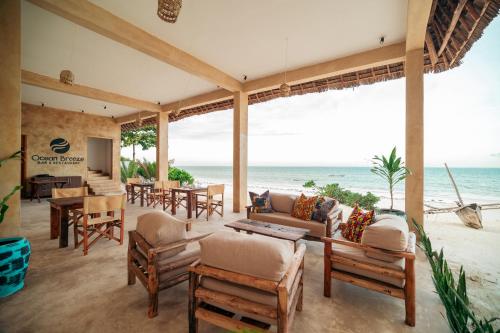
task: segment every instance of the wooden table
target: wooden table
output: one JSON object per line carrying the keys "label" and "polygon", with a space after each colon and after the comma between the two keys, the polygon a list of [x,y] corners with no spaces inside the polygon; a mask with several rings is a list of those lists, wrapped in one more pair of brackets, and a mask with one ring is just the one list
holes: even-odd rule
{"label": "wooden table", "polygon": [[135,194],[134,196],[135,191],[135,187],[139,187],[140,189],[140,206],[142,207],[144,206],[144,202],[145,194],[147,195],[148,193],[148,189],[153,189],[154,187],[154,183],[131,183],[130,186],[131,186],[132,196],[132,204],[136,203],[135,202]]}
{"label": "wooden table", "polygon": [[294,250],[296,250],[296,242],[303,238],[309,233],[309,229],[285,226],[266,222],[256,221],[248,219],[243,219],[236,221],[224,225],[227,227],[232,228],[239,233],[242,230],[247,232],[248,235],[254,233],[271,237],[292,241],[294,244]]}
{"label": "wooden table", "polygon": [[193,205],[194,197],[196,193],[205,192],[207,191],[207,187],[193,188],[186,188],[183,187],[179,188],[172,188],[171,191],[171,213],[172,215],[176,215],[176,197],[178,193],[184,193],[186,194],[187,204],[187,217],[188,219],[192,218],[192,212],[195,207]]}
{"label": "wooden table", "polygon": [[30,201],[32,201],[36,194],[37,199],[40,204],[40,186],[43,185],[53,184],[57,188],[61,188],[68,182],[65,180],[53,180],[47,179],[45,180],[30,180],[28,183],[30,184],[31,190],[31,194]]}
{"label": "wooden table", "polygon": [[50,239],[56,239],[59,235],[59,248],[68,247],[68,224],[69,210],[74,209],[83,208],[83,197],[71,197],[67,198],[47,199],[50,203]]}

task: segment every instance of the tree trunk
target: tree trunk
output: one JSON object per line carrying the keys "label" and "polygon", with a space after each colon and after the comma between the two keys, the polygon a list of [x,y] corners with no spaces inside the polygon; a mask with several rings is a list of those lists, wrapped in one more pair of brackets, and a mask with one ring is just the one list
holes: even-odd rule
{"label": "tree trunk", "polygon": [[393,188],[394,187],[390,186],[390,196],[391,202],[390,209],[392,212],[393,208]]}
{"label": "tree trunk", "polygon": [[132,144],[133,152],[133,154],[132,161],[136,162],[135,161],[135,144]]}

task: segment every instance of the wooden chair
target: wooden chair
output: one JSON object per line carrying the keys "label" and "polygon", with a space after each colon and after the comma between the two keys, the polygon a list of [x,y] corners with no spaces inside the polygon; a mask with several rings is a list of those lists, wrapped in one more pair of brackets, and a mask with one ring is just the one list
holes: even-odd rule
{"label": "wooden chair", "polygon": [[[125,194],[121,195],[84,197],[83,204],[83,216],[81,220],[74,220],[74,229],[75,249],[83,243],[83,253],[87,256],[89,247],[102,237],[106,237],[110,240],[117,240],[122,246],[124,235],[124,226]],[[119,228],[120,232],[119,238],[114,236],[114,227]],[[115,211],[120,211],[119,216],[115,217]],[[96,234],[96,237],[92,240],[89,239]],[[78,240],[80,234],[83,240]],[[106,212],[106,216],[100,215]]]}
{"label": "wooden chair", "polygon": [[163,204],[164,202],[165,195],[164,186],[164,182],[160,181],[156,181],[155,180],[153,189],[147,194],[147,204],[148,208],[152,203],[154,209],[159,204]]}
{"label": "wooden chair", "polygon": [[[52,188],[52,198],[58,198],[79,197],[88,196],[88,187],[84,186],[85,187],[67,188]],[[83,215],[83,208],[77,208],[69,210],[68,223],[68,227],[72,225],[74,221],[80,219]]]}
{"label": "wooden chair", "polygon": [[[184,239],[167,244],[156,246],[151,245],[141,233],[139,229],[129,231],[129,238],[127,262],[128,264],[128,285],[134,285],[137,277],[148,292],[149,296],[148,317],[153,319],[158,313],[158,295],[161,290],[169,288],[189,279],[189,268],[192,263],[199,259],[200,253],[198,241],[209,234],[204,235],[194,232],[190,232],[191,228],[191,222],[186,223],[176,219],[169,215],[168,219],[174,219],[185,228],[187,237]],[[145,222],[152,225],[151,220],[146,220]],[[149,215],[154,219],[154,213]]]}
{"label": "wooden chair", "polygon": [[[336,238],[323,237],[324,247],[324,297],[331,297],[331,280],[335,279],[405,300],[406,316],[405,323],[410,326],[415,326],[415,242],[416,238],[414,233],[409,233],[408,248],[404,251],[391,251],[348,241],[339,234],[346,226],[344,222],[340,227]],[[374,259],[374,256],[390,256],[396,260],[400,259],[401,265],[390,265],[387,261]],[[370,257],[365,256],[367,252],[372,253]]]}
{"label": "wooden chair", "polygon": [[[224,184],[217,185],[208,185],[206,193],[197,193],[195,197],[196,219],[203,213],[203,211],[207,211],[207,221],[211,215],[215,212],[223,218],[224,208]],[[213,198],[220,195],[220,199]],[[220,210],[216,209],[220,208]]]}
{"label": "wooden chair", "polygon": [[303,283],[305,244],[300,244],[293,256],[288,268],[284,267],[285,273],[281,279],[277,281],[240,273],[203,264],[199,261],[192,264],[190,269],[189,300],[189,333],[198,332],[198,321],[202,320],[229,331],[240,332],[244,331],[259,332],[268,331],[272,325],[276,325],[278,333],[289,332],[292,326],[296,311],[302,311],[303,299]]}
{"label": "wooden chair", "polygon": [[140,183],[141,179],[139,178],[127,178],[126,189],[127,198],[127,202],[131,202],[133,197],[134,200],[139,198],[140,196],[140,191],[141,190],[137,189],[132,190],[132,188],[131,184],[134,183]]}
{"label": "wooden chair", "polygon": [[[172,193],[171,189],[180,187],[180,182],[178,181],[166,180],[168,181],[163,181],[164,200],[163,201],[163,209],[164,211],[168,209],[171,205],[171,198]],[[178,201],[178,197],[177,200],[175,201]]]}

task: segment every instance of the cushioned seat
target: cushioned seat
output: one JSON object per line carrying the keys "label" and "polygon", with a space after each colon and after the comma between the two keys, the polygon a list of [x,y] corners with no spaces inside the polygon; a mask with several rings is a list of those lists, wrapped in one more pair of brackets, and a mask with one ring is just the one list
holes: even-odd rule
{"label": "cushioned seat", "polygon": [[307,229],[309,230],[309,235],[316,237],[324,237],[326,233],[326,224],[320,222],[314,221],[306,221],[293,217],[289,213],[276,212],[274,213],[250,213],[249,217],[250,219],[260,221],[295,227]]}
{"label": "cushioned seat", "polygon": [[[158,260],[158,267],[161,272],[166,266],[172,263],[180,261],[185,259],[192,258],[193,262],[199,258],[200,254],[200,247],[198,242],[192,242],[187,245],[185,250],[173,256],[162,259]],[[164,281],[181,274],[188,272],[189,265],[184,265],[184,266],[174,270],[166,271],[160,274],[160,282]]]}
{"label": "cushioned seat", "polygon": [[[404,259],[400,258],[393,262],[389,262],[371,258],[366,255],[364,250],[335,243],[333,246],[333,257],[337,256],[345,258],[351,259],[381,267],[394,269],[403,272],[405,265]],[[403,287],[405,282],[404,279],[400,279],[386,276],[386,275],[376,273],[345,265],[333,262],[333,268],[374,279],[388,283],[399,287]],[[341,233],[337,232],[333,238],[339,240],[348,241],[342,237]]]}

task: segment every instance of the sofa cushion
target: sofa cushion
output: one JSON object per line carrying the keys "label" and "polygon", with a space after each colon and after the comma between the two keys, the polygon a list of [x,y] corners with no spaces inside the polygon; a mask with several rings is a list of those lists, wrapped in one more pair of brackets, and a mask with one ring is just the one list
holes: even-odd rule
{"label": "sofa cushion", "polygon": [[327,197],[320,196],[317,201],[311,217],[311,219],[320,222],[326,222],[328,216],[335,207],[336,203],[335,199],[334,199]]}
{"label": "sofa cushion", "polygon": [[210,266],[230,271],[270,280],[276,281],[280,281],[286,272],[290,264],[294,254],[293,250],[290,246],[288,241],[267,237],[254,237],[250,235],[228,231],[218,231],[200,241],[201,253],[201,263]]}
{"label": "sofa cushion", "polygon": [[317,196],[307,197],[302,193],[296,200],[293,208],[291,216],[307,221],[310,221],[315,206],[318,198]]}
{"label": "sofa cushion", "polygon": [[[366,256],[364,250],[357,248],[355,248],[344,245],[333,243],[333,256],[339,256],[345,258],[352,259],[364,263],[373,264],[381,267],[394,269],[403,272],[405,266],[405,262],[403,258],[399,258],[393,262],[382,261]],[[376,273],[364,270],[359,268],[337,263],[333,263],[333,268],[374,279],[388,283],[398,287],[403,287],[406,280],[387,276],[383,274]],[[332,238],[347,241],[338,231]]]}
{"label": "sofa cushion", "polygon": [[289,194],[275,193],[271,192],[273,193],[270,193],[271,201],[271,206],[273,210],[274,211],[278,212],[291,214],[295,201],[298,197],[295,195]]}
{"label": "sofa cushion", "polygon": [[[138,217],[137,222],[136,230],[152,247],[156,247],[173,243],[187,238],[185,223],[166,213],[161,211],[152,211]],[[162,257],[166,257],[173,256],[183,251],[186,247],[183,247],[162,253]]]}
{"label": "sofa cushion", "polygon": [[408,245],[409,230],[407,222],[403,218],[389,214],[383,214],[376,217],[374,223],[366,227],[361,240],[361,244],[392,251],[404,251],[407,249]]}
{"label": "sofa cushion", "polygon": [[353,242],[360,243],[364,232],[365,228],[373,222],[374,215],[374,211],[363,212],[356,203],[353,210],[346,223],[346,227],[342,231],[342,236],[348,240]]}
{"label": "sofa cushion", "polygon": [[185,250],[175,255],[166,258],[162,256],[162,254],[159,255],[158,267],[161,270],[167,267],[171,263],[186,259],[190,262],[183,266],[172,270],[167,270],[160,274],[160,282],[188,272],[189,267],[191,263],[199,259],[200,255],[200,246],[198,242],[191,242],[186,246]]}
{"label": "sofa cushion", "polygon": [[259,195],[259,194],[253,192],[249,192],[249,194],[253,208],[254,213],[268,213],[272,212],[270,194],[269,195],[269,190],[268,190],[263,193]]}
{"label": "sofa cushion", "polygon": [[315,221],[306,221],[293,217],[286,213],[282,213],[274,212],[276,213],[255,214],[251,213],[249,217],[250,219],[259,221],[272,223],[287,226],[308,229],[309,231],[308,235],[315,237],[326,237],[326,224]]}

